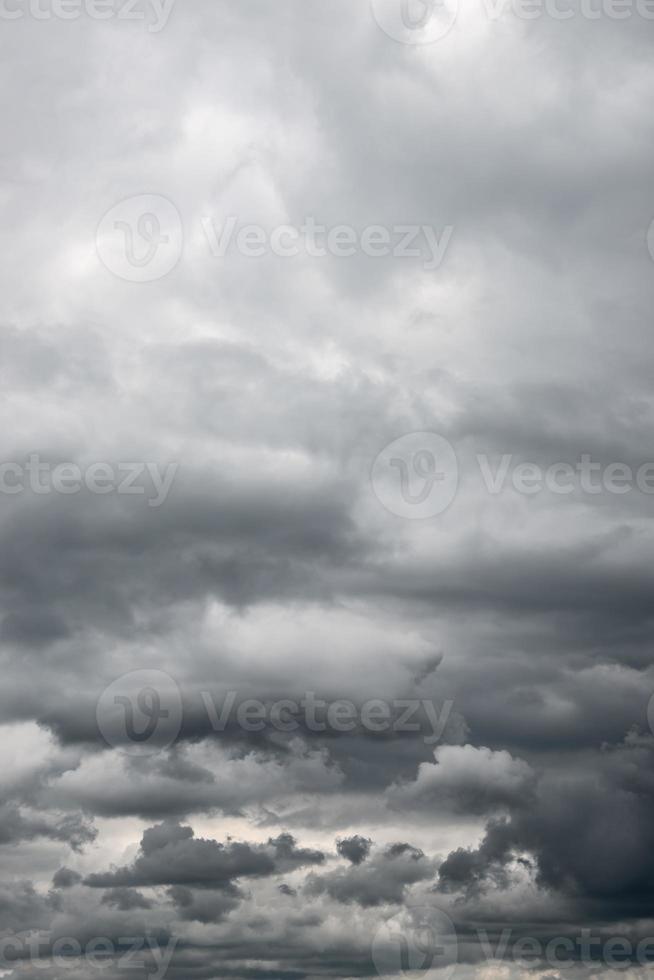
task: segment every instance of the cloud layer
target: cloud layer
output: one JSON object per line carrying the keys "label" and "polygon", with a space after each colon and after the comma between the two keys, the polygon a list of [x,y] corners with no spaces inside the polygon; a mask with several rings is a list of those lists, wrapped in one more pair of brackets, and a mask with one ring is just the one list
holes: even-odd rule
{"label": "cloud layer", "polygon": [[[27,3],[0,9],[2,151],[0,155],[0,388],[5,420],[0,457],[0,857],[0,970],[11,980],[89,977],[89,955],[103,958],[104,976],[191,980],[338,980],[408,972],[450,980],[436,940],[458,936],[458,977],[500,980],[528,971],[561,978],[615,970],[601,943],[616,937],[630,944],[625,967],[638,980],[654,952],[636,957],[638,943],[653,936],[652,726],[652,489],[634,474],[654,474],[651,318],[654,278],[651,19],[633,5],[623,19],[573,2],[566,20],[461,0],[446,34],[423,44],[453,4],[333,1],[140,3],[131,17],[120,0],[96,16],[90,2],[69,17],[44,0],[40,18]],[[552,939],[572,941],[574,956],[563,966],[544,951]],[[524,936],[541,944],[526,966],[514,946]],[[423,433],[447,441],[453,455],[435,458]],[[573,473],[569,493],[536,476]],[[151,474],[172,475],[158,497]],[[584,929],[600,938],[585,959]],[[97,476],[77,486],[71,467]]]}

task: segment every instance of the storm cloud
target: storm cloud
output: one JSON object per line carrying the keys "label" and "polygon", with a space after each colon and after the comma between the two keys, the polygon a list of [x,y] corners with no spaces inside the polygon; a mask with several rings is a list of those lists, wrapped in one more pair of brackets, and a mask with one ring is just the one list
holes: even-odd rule
{"label": "storm cloud", "polygon": [[[347,980],[416,971],[445,980],[447,936],[458,938],[456,978],[471,980],[493,966],[509,980],[524,972],[517,939],[537,944],[528,966],[542,978],[587,976],[582,937],[593,935],[592,972],[615,972],[604,943],[621,939],[629,980],[650,962],[636,950],[654,936],[652,572],[654,483],[651,314],[654,298],[654,127],[651,120],[653,19],[643,2],[498,3],[446,0],[176,2],[33,4],[17,0],[0,8],[3,146],[0,152],[0,388],[4,420],[0,458],[0,972],[11,980],[56,979],[86,980],[100,956],[107,980],[130,975],[175,980]],[[574,948],[569,965],[545,952],[557,940]]]}

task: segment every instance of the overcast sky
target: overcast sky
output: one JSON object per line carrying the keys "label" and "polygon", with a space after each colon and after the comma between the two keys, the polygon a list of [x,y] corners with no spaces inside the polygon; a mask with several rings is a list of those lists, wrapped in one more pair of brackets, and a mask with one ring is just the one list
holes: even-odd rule
{"label": "overcast sky", "polygon": [[[453,1],[399,0],[0,0],[0,243],[0,397],[3,412],[0,460],[0,977],[34,979],[306,980],[406,976],[413,980],[644,977],[654,953],[654,779],[652,630],[654,586],[654,351],[653,8],[644,0]],[[603,944],[614,937],[629,947],[617,966]],[[527,962],[514,947],[525,936],[537,944]],[[128,936],[146,946],[139,962],[128,956]]]}

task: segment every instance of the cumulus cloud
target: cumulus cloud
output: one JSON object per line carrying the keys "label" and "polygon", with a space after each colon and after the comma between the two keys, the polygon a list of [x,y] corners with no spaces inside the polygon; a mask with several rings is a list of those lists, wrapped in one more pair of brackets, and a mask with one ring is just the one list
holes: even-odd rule
{"label": "cumulus cloud", "polygon": [[364,863],[355,863],[346,870],[337,869],[323,875],[309,874],[305,888],[306,894],[313,897],[325,894],[337,902],[345,904],[354,903],[367,907],[401,903],[411,885],[432,878],[435,868],[433,861],[429,860],[421,850],[405,843],[396,843]]}
{"label": "cumulus cloud", "polygon": [[372,843],[370,839],[362,837],[359,834],[352,837],[337,841],[337,850],[340,855],[344,857],[354,865],[359,865],[368,857]]}
{"label": "cumulus cloud", "polygon": [[535,774],[524,760],[513,758],[506,750],[494,751],[486,747],[476,747],[469,745],[441,746],[434,751],[435,763],[420,763],[415,781],[390,788],[389,799],[393,807],[424,807],[441,806],[453,812],[480,814],[503,808],[515,809],[530,796],[535,780]]}
{"label": "cumulus cloud", "polygon": [[174,823],[167,823],[147,829],[142,836],[139,854],[133,864],[107,872],[90,874],[84,883],[95,888],[170,885],[191,885],[208,888],[228,885],[235,879],[281,873],[303,866],[322,863],[326,857],[321,851],[297,847],[292,834],[282,834],[262,845],[234,842],[224,844],[212,839],[196,838],[192,828]]}

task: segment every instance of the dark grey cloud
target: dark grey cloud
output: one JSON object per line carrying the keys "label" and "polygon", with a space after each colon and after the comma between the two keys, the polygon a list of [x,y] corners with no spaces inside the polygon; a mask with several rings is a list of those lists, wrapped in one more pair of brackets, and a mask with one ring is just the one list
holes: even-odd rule
{"label": "dark grey cloud", "polygon": [[[537,791],[524,807],[515,807],[510,818],[491,822],[479,847],[452,851],[439,869],[439,884],[445,890],[482,890],[492,882],[505,889],[511,885],[510,868],[517,858],[533,868],[537,883],[544,888],[572,898],[579,905],[579,913],[604,918],[611,915],[643,916],[647,914],[652,867],[649,859],[651,828],[647,818],[654,786],[651,776],[652,739],[632,735],[623,744],[605,751],[598,765],[584,774],[581,759],[579,769],[565,773],[544,773],[539,783]],[[597,860],[599,842],[608,835],[613,843],[601,862]]]}
{"label": "dark grey cloud", "polygon": [[63,889],[70,888],[82,881],[82,875],[66,867],[61,867],[54,875],[52,880],[54,889]]}
{"label": "dark grey cloud", "polygon": [[309,896],[327,895],[335,901],[343,904],[356,903],[364,907],[401,903],[410,885],[432,878],[435,871],[434,865],[422,851],[406,843],[398,843],[391,846],[383,852],[374,856],[365,863],[354,864],[346,870],[337,869],[322,875],[312,873],[308,877],[305,889]]}
{"label": "dark grey cloud", "polygon": [[8,803],[0,807],[0,845],[7,845],[42,837],[65,842],[74,850],[78,850],[95,839],[97,831],[80,815],[74,814],[64,815],[24,813],[15,803]]}
{"label": "dark grey cloud", "polygon": [[170,823],[145,830],[143,835],[138,856],[132,865],[123,867],[110,872],[91,874],[85,880],[85,884],[95,888],[170,885],[218,888],[240,878],[284,873],[303,866],[323,863],[325,856],[322,852],[296,846],[295,838],[289,834],[282,834],[265,845],[254,845],[238,842],[220,843],[213,839],[195,838],[192,828]]}
{"label": "dark grey cloud", "polygon": [[372,844],[371,840],[355,834],[353,837],[344,839],[337,841],[337,850],[340,855],[346,858],[352,865],[359,865],[368,857]]}
{"label": "dark grey cloud", "polygon": [[207,923],[215,923],[238,906],[241,895],[240,891],[233,885],[229,884],[226,888],[214,891],[204,890],[200,892],[192,890],[180,885],[175,885],[169,889],[168,894],[175,907],[180,918],[185,921]]}
{"label": "dark grey cloud", "polygon": [[283,882],[278,886],[278,890],[283,894],[290,897],[294,897],[298,894],[292,887],[287,884]]}
{"label": "dark grey cloud", "polygon": [[151,902],[135,889],[123,887],[109,890],[102,896],[102,903],[106,905],[114,907],[121,911],[128,911],[136,909],[147,909],[151,908]]}

